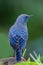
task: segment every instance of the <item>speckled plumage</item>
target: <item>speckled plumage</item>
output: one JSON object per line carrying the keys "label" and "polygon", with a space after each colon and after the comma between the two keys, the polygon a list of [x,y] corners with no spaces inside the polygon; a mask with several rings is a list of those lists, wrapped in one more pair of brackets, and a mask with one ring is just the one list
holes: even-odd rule
{"label": "speckled plumage", "polygon": [[21,58],[22,49],[25,48],[27,42],[28,36],[27,24],[27,20],[31,17],[29,15],[25,14],[20,14],[22,15],[18,16],[16,21],[14,25],[13,24],[9,31],[9,37],[10,43],[12,47],[16,52],[17,53],[16,56],[18,62],[19,60],[20,62]]}

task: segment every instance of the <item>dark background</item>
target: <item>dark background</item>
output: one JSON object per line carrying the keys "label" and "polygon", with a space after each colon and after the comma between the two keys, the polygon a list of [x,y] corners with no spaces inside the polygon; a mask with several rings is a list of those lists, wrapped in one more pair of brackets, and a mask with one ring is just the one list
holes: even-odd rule
{"label": "dark background", "polygon": [[36,53],[41,55],[42,57],[43,55],[43,0],[0,0],[0,58],[8,57],[13,55],[13,51],[11,47],[10,46],[8,36],[8,32],[10,27],[15,21],[18,15],[26,13],[24,14],[30,14],[34,15],[28,22],[28,26],[27,24],[28,30],[28,35],[29,33],[28,37],[29,37],[26,48],[26,52],[25,57],[28,58],[29,56],[30,51],[32,54],[34,50]]}

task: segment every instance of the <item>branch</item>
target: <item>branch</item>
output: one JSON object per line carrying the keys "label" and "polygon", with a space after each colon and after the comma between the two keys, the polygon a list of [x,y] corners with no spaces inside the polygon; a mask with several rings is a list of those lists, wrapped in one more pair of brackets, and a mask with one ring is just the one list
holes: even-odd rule
{"label": "branch", "polygon": [[2,62],[2,65],[5,63],[8,63],[8,65],[14,65],[12,64],[16,63],[16,58],[14,57],[10,57],[8,58],[0,59],[0,65]]}

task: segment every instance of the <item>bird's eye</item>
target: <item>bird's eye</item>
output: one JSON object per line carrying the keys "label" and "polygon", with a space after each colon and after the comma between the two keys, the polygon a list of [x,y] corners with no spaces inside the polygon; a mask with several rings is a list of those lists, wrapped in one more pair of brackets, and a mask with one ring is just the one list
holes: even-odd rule
{"label": "bird's eye", "polygon": [[24,17],[27,19],[27,16]]}

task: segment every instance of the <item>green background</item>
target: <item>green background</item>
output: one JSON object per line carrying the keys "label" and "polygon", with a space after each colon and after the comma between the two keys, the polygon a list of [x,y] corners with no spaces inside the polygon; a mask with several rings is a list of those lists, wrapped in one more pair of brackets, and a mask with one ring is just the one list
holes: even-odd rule
{"label": "green background", "polygon": [[8,37],[8,33],[9,29],[11,26],[15,21],[18,15],[26,13],[26,14],[30,14],[34,15],[28,22],[27,26],[28,28],[28,35],[29,33],[28,38],[29,36],[26,48],[27,49],[26,52],[25,57],[28,58],[29,56],[30,51],[32,54],[34,50],[36,53],[41,55],[42,57],[43,55],[43,0],[0,0],[0,58],[3,58],[13,56],[13,52],[14,54],[12,47],[11,49]]}

